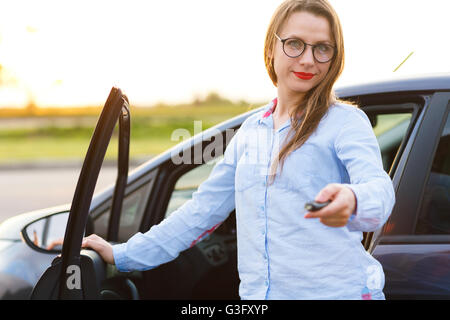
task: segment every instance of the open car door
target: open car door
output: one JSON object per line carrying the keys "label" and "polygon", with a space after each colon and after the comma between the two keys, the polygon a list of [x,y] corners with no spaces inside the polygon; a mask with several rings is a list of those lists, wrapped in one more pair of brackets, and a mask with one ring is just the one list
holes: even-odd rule
{"label": "open car door", "polygon": [[102,299],[100,287],[106,276],[106,264],[94,250],[81,250],[81,245],[88,219],[92,199],[98,177],[115,125],[119,120],[119,137],[118,174],[113,199],[108,229],[108,240],[112,241],[116,240],[124,193],[127,182],[129,159],[130,125],[130,114],[128,98],[118,88],[113,87],[105,104],[98,121],[83,164],[74,195],[66,228],[61,256],[54,259],[50,267],[44,272],[31,293],[31,299]]}

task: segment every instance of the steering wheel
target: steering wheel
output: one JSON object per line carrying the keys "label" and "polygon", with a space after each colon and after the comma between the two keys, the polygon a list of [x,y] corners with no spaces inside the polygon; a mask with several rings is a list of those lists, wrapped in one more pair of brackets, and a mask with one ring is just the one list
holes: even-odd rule
{"label": "steering wheel", "polygon": [[118,276],[105,280],[102,284],[100,291],[100,296],[102,300],[139,300],[139,294],[137,289],[134,283],[129,279],[123,276]]}

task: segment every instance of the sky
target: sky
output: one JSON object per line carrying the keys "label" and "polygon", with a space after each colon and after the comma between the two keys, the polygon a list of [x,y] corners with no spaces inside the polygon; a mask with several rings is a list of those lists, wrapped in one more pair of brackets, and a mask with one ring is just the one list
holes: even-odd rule
{"label": "sky", "polygon": [[[31,98],[40,106],[61,106],[102,105],[113,85],[121,87],[133,105],[188,102],[214,91],[234,101],[262,102],[276,97],[276,91],[266,71],[263,58],[264,37],[272,14],[282,1],[268,0],[194,0],[148,1],[128,0],[124,1],[48,0],[0,0],[0,62],[3,74],[0,84],[0,107],[10,106],[23,107]],[[450,0],[329,0],[340,17],[343,28],[346,59],[344,71],[336,86],[401,76],[441,72],[450,72],[450,42],[448,36],[450,29]],[[410,57],[394,74],[393,70],[412,52]]]}

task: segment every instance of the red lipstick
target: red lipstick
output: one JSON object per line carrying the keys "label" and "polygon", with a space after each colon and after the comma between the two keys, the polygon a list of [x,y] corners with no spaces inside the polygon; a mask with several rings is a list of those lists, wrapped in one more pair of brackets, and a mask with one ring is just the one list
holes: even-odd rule
{"label": "red lipstick", "polygon": [[293,72],[295,76],[303,80],[309,80],[313,78],[314,76],[314,74],[309,73],[297,72]]}

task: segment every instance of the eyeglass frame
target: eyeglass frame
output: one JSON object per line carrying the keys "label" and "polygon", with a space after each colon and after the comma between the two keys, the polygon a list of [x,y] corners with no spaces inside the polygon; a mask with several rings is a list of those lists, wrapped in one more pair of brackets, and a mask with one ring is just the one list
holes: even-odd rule
{"label": "eyeglass frame", "polygon": [[[308,45],[312,47],[312,53],[315,60],[319,63],[327,63],[334,59],[334,58],[336,55],[336,47],[328,44],[324,44],[333,48],[333,56],[328,60],[324,62],[319,61],[315,56],[314,51],[315,47],[316,47],[321,44],[314,44],[316,45],[306,43],[306,42],[301,39],[297,38],[289,38],[281,39],[274,31],[274,34],[276,37],[282,44],[283,51],[285,55],[291,58],[295,58],[299,57],[305,52],[306,48]],[[300,41],[304,43],[305,44],[305,48],[303,50],[299,55],[295,56],[291,56],[286,53],[284,46],[285,46],[285,42],[291,39],[295,39]]]}

